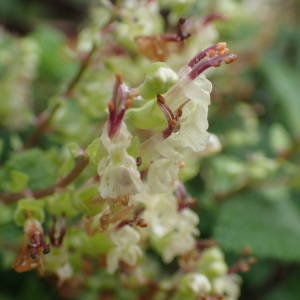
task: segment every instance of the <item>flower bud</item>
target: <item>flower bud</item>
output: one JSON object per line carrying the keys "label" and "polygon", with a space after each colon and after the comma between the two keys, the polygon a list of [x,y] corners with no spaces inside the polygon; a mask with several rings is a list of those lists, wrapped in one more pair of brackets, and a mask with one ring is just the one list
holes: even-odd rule
{"label": "flower bud", "polygon": [[30,199],[23,199],[18,201],[18,203],[17,208],[15,212],[14,219],[17,225],[22,226],[23,226],[26,221],[28,218],[32,218],[40,222],[43,222],[45,217],[43,208],[45,204],[41,201]]}
{"label": "flower bud", "polygon": [[196,298],[196,296],[205,295],[211,290],[211,285],[209,281],[206,276],[200,273],[191,273],[182,277],[181,282],[180,280],[179,287],[177,297],[177,299],[190,299],[192,300]]}
{"label": "flower bud", "polygon": [[162,94],[166,92],[178,79],[178,75],[169,67],[164,63],[159,62],[151,64],[147,72],[145,80],[140,87],[140,92],[142,96],[146,99],[150,99],[156,97],[157,94]]}

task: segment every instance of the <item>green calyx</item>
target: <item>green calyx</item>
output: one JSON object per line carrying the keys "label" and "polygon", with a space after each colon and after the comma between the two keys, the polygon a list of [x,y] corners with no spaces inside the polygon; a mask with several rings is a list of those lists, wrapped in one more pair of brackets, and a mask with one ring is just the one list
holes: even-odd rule
{"label": "green calyx", "polygon": [[157,62],[150,65],[146,73],[146,77],[139,89],[142,97],[146,99],[150,99],[156,97],[157,94],[162,94],[166,92],[178,79],[178,75],[166,64],[161,62]]}

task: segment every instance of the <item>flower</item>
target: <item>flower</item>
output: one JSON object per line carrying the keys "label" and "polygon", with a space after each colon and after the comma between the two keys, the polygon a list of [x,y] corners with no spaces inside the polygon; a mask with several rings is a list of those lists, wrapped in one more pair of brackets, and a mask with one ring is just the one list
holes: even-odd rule
{"label": "flower", "polygon": [[213,280],[212,284],[214,292],[225,295],[224,300],[237,300],[239,297],[240,293],[240,289],[241,279],[238,275],[234,274],[226,274],[226,275],[218,277],[217,278]]}
{"label": "flower", "polygon": [[189,287],[192,289],[195,294],[204,294],[208,293],[211,289],[211,285],[209,281],[206,276],[200,273],[195,273],[197,274],[190,274],[191,276],[189,283]]}
{"label": "flower", "polygon": [[126,226],[122,227],[119,229],[113,231],[110,235],[111,240],[115,246],[109,253],[107,257],[107,269],[109,273],[115,272],[118,267],[118,264],[121,260],[128,264],[132,266],[136,264],[138,259],[142,254],[142,252],[138,244],[140,240],[140,236],[137,230],[127,224]]}
{"label": "flower", "polygon": [[108,135],[107,125],[105,126],[100,138],[101,144],[106,149],[106,156],[98,163],[98,173],[101,178],[99,188],[100,195],[104,198],[116,198],[125,195],[135,194],[141,191],[143,187],[139,172],[138,172],[135,159],[127,153],[126,149],[130,144],[131,140],[131,136],[125,124],[123,122],[122,125],[111,139]]}
{"label": "flower", "polygon": [[144,201],[146,208],[144,215],[144,217],[148,225],[150,239],[154,247],[162,255],[164,262],[170,262],[177,256],[186,253],[195,247],[195,236],[199,234],[198,230],[196,226],[199,221],[198,215],[188,208],[185,208],[179,211],[178,208],[177,200],[172,193],[167,193],[150,195],[144,194],[139,196],[140,201]]}
{"label": "flower", "polygon": [[165,158],[158,159],[150,164],[148,172],[147,183],[147,187],[150,193],[163,193],[173,189],[174,184],[178,176],[178,166],[175,161]]}
{"label": "flower", "polygon": [[183,148],[187,147],[196,152],[205,149],[209,139],[209,135],[207,131],[208,127],[208,106],[210,103],[210,95],[212,88],[211,82],[207,79],[203,73],[207,68],[219,66],[222,62],[231,63],[236,59],[236,55],[229,53],[226,43],[219,43],[207,48],[196,55],[191,61],[179,71],[179,79],[164,95],[158,97],[158,103],[166,117],[168,122],[167,135],[164,131],[164,137],[175,140]]}

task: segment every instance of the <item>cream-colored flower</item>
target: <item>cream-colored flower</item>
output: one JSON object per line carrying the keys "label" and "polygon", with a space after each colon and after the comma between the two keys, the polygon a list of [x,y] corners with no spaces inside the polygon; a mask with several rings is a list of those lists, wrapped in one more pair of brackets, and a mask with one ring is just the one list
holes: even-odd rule
{"label": "cream-colored flower", "polygon": [[189,102],[184,105],[182,115],[179,120],[180,125],[180,129],[168,138],[174,140],[183,147],[187,147],[197,152],[203,150],[208,142],[209,136],[207,132],[208,126],[208,107],[210,103],[210,94],[213,86],[203,73],[193,80],[188,77],[188,71],[190,71],[190,67],[185,67],[182,71],[182,76],[178,81],[165,95],[165,100],[172,110],[175,110],[182,105],[185,101],[189,99]]}
{"label": "cream-colored flower", "polygon": [[138,172],[135,159],[128,154],[126,150],[131,141],[131,136],[125,125],[123,123],[118,132],[114,135],[112,139],[109,138],[105,127],[100,138],[102,145],[108,154],[99,162],[98,169],[98,173],[100,177],[99,194],[104,198],[116,198],[123,195],[130,195],[135,194],[141,191],[143,187],[143,184],[140,177],[140,173]]}
{"label": "cream-colored flower", "polygon": [[107,260],[107,269],[109,273],[115,272],[118,267],[119,262],[121,260],[132,266],[136,264],[138,259],[142,254],[142,252],[138,244],[140,240],[140,236],[137,230],[135,230],[132,226],[127,225],[117,230],[114,230],[110,235],[111,240],[115,247],[108,253]]}
{"label": "cream-colored flower", "polygon": [[204,275],[200,273],[193,273],[195,274],[191,274],[190,283],[189,281],[189,286],[196,295],[203,294],[207,294],[211,289],[211,285],[207,277]]}
{"label": "cream-colored flower", "polygon": [[174,188],[174,184],[178,177],[178,172],[179,168],[177,162],[166,158],[162,158],[158,159],[151,164],[148,171],[147,184],[147,189],[152,193],[164,193],[169,191]]}
{"label": "cream-colored flower", "polygon": [[214,292],[225,295],[224,300],[237,300],[239,297],[240,293],[240,289],[241,279],[238,275],[234,274],[226,274],[226,275],[218,277],[217,278],[213,280],[212,284]]}

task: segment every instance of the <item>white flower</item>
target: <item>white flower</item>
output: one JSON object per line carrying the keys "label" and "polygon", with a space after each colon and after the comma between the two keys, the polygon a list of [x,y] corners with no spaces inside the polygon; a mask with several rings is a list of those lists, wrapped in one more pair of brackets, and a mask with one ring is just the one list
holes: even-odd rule
{"label": "white flower", "polygon": [[115,246],[109,253],[107,257],[107,268],[109,273],[115,272],[118,267],[119,260],[121,260],[132,266],[136,264],[139,257],[141,256],[142,252],[138,244],[140,240],[140,236],[138,232],[132,227],[128,225],[114,231],[110,234],[110,238]]}
{"label": "white flower", "polygon": [[214,292],[215,292],[219,294],[224,294],[225,296],[224,300],[237,300],[239,297],[240,293],[240,289],[241,279],[238,275],[234,274],[229,274],[215,278],[212,283]]}
{"label": "white flower", "polygon": [[194,273],[196,274],[191,274],[192,276],[190,279],[189,286],[195,294],[199,295],[200,294],[207,294],[211,289],[211,285],[209,281],[206,276],[200,273]]}
{"label": "white flower", "polygon": [[207,132],[208,125],[207,116],[208,111],[207,107],[196,102],[190,102],[185,105],[183,110],[183,114],[180,120],[180,130],[170,136],[170,139],[176,140],[184,147],[189,147],[192,151],[198,152],[204,149],[208,143],[209,135]]}
{"label": "white flower", "polygon": [[100,139],[103,146],[107,152],[107,154],[100,162],[98,166],[98,173],[101,178],[100,180],[99,191],[102,198],[116,198],[123,195],[130,195],[135,194],[141,191],[143,186],[140,176],[140,173],[138,172],[135,159],[127,153],[126,149],[130,144],[131,136],[124,124],[122,126],[112,139],[109,138],[107,132],[107,127],[104,128]]}
{"label": "white flower", "polygon": [[209,134],[209,139],[207,144],[205,148],[200,152],[200,156],[205,156],[217,153],[221,151],[222,147],[221,143],[218,137],[214,134]]}
{"label": "white flower", "polygon": [[173,231],[169,232],[166,236],[163,237],[162,242],[163,247],[162,252],[163,260],[168,263],[172,261],[176,256],[181,255],[191,250],[195,247],[195,236],[199,234],[198,230],[196,226],[199,220],[197,215],[191,210],[186,208],[177,214],[177,218],[175,218],[176,222],[176,226],[174,226]]}
{"label": "white flower", "polygon": [[187,208],[180,211],[178,211],[177,200],[171,193],[165,194],[144,195],[139,197],[147,207],[143,216],[147,223],[151,241],[158,252],[160,252],[165,262],[170,262],[177,256],[185,253],[191,250],[195,245],[195,236],[199,234],[197,227],[199,220],[198,216],[191,210]]}
{"label": "white flower", "polygon": [[188,99],[191,100],[183,106],[183,113],[179,120],[180,124],[180,128],[178,132],[172,134],[169,138],[176,141],[183,147],[187,147],[197,152],[203,150],[208,142],[209,136],[207,132],[208,126],[208,106],[210,103],[210,94],[212,87],[210,81],[206,78],[204,74],[199,75],[196,79],[192,80],[185,74],[191,69],[186,67],[186,69],[182,71],[183,74],[181,78],[165,95],[165,101],[174,111]]}
{"label": "white flower", "polygon": [[132,198],[136,201],[144,203],[146,209],[143,216],[148,225],[148,229],[150,233],[156,236],[161,237],[168,233],[170,231],[176,226],[177,206],[176,200],[170,191],[170,194],[165,193],[163,194],[158,194],[142,193]]}
{"label": "white flower", "polygon": [[177,163],[172,160],[166,158],[162,158],[157,160],[150,165],[148,172],[147,182],[147,186],[148,190],[152,193],[162,193],[170,191],[174,188],[174,184],[178,176],[178,170],[179,168]]}
{"label": "white flower", "polygon": [[69,279],[73,276],[73,271],[72,267],[69,263],[65,263],[56,270],[56,275],[58,276],[59,282],[60,283],[62,283]]}
{"label": "white flower", "polygon": [[108,153],[112,152],[117,149],[126,149],[130,144],[132,136],[131,135],[126,126],[124,122],[123,121],[119,129],[114,135],[111,139],[108,135],[108,124],[106,123],[103,128],[102,134],[100,138],[101,143],[105,149]]}

